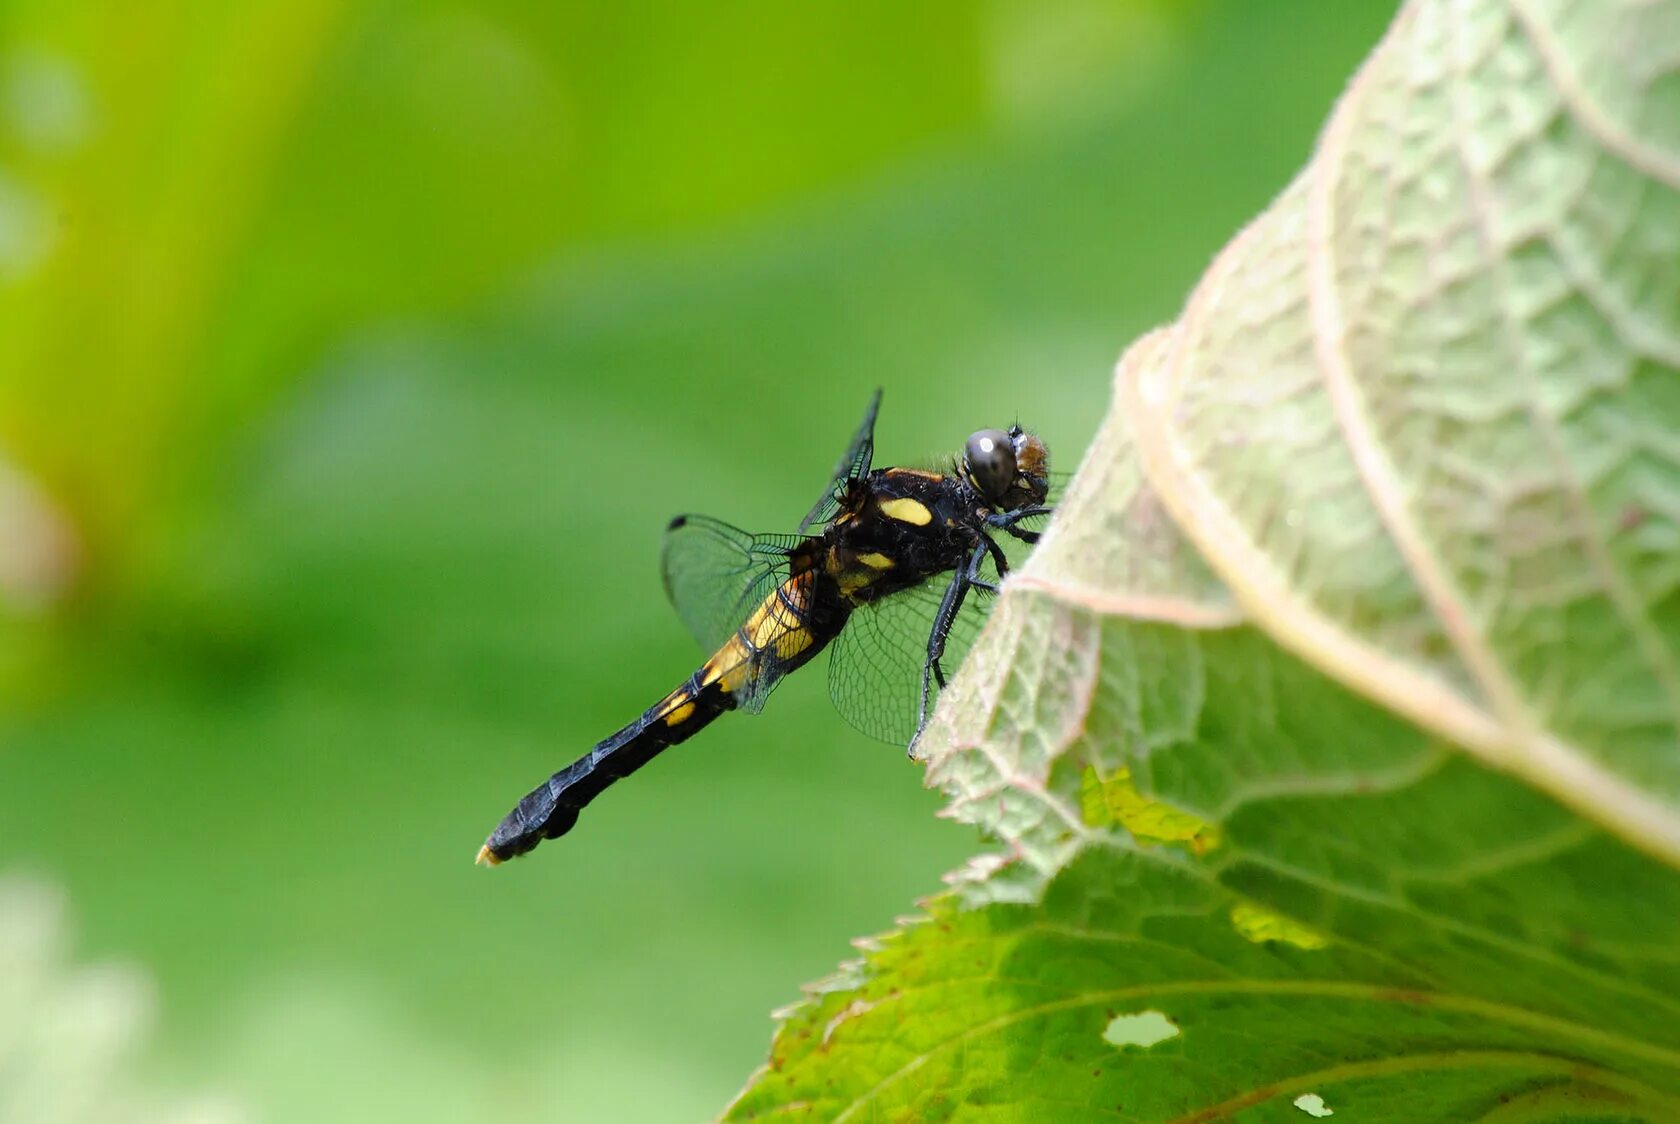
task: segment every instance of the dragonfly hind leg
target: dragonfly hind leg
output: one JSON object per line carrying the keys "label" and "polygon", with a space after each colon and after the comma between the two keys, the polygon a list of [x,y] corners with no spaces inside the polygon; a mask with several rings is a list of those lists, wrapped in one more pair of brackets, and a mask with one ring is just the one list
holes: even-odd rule
{"label": "dragonfly hind leg", "polygon": [[[970,557],[966,570],[966,583],[968,587],[977,589],[990,593],[998,593],[999,584],[1009,571],[1009,566],[1007,558],[999,546],[990,537],[985,537]],[[981,574],[981,567],[989,554],[993,562],[998,576],[996,581],[986,579]]]}
{"label": "dragonfly hind leg", "polygon": [[997,552],[1000,569],[1005,565],[996,544],[982,536],[982,541],[976,545],[966,566],[955,573],[945,593],[930,633],[921,682],[921,693],[916,730],[907,748],[908,755],[914,759],[916,745],[928,722],[932,688],[936,684],[943,691],[946,681],[941,662],[952,626],[970,587],[995,591],[996,585],[978,578],[980,568],[990,553]]}

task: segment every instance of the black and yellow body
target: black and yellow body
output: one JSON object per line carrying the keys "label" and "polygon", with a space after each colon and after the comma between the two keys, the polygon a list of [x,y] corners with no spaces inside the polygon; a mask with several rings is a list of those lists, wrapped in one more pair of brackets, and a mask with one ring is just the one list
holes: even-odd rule
{"label": "black and yellow body", "polygon": [[581,809],[617,780],[640,768],[664,749],[687,740],[724,713],[767,694],[779,678],[813,658],[836,635],[844,621],[843,603],[832,596],[814,569],[788,578],[774,589],[711,658],[674,691],[523,798],[501,822],[480,850],[479,861],[494,864],[526,852],[543,840],[560,836],[572,827]]}
{"label": "black and yellow body", "polygon": [[[877,395],[831,486],[795,536],[753,536],[705,517],[679,516],[668,529],[665,563],[666,588],[691,631],[714,652],[682,685],[523,798],[495,829],[478,854],[481,862],[497,864],[569,831],[582,808],[614,782],[641,767],[664,749],[689,739],[726,710],[758,710],[778,682],[845,634],[855,614],[873,625],[888,618],[882,609],[923,601],[925,645],[898,662],[914,661],[917,681],[904,691],[891,721],[880,714],[894,709],[860,696],[880,685],[850,691],[839,652],[829,677],[837,703],[858,728],[891,739],[905,727],[894,720],[909,717],[918,733],[935,689],[945,683],[941,663],[951,629],[970,589],[995,589],[983,566],[1000,578],[1008,566],[990,531],[999,530],[1029,543],[1038,537],[1017,524],[1047,512],[1047,455],[1041,441],[1017,428],[977,432],[951,474],[904,468],[869,470]],[[863,655],[848,662],[872,667],[905,649],[888,630],[857,628]],[[930,601],[928,591],[941,575],[947,579]]]}

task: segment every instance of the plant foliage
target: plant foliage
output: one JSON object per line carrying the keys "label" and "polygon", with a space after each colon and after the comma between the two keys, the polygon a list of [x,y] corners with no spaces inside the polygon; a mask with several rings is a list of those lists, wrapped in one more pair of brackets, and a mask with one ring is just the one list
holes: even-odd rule
{"label": "plant foliage", "polygon": [[1406,5],[1331,115],[1309,166],[1214,262],[1176,323],[1137,342],[1118,366],[1112,409],[1045,541],[1015,579],[920,747],[951,812],[1002,843],[953,877],[953,888],[786,1014],[766,1065],[728,1112],[728,1119],[939,1120],[1680,1120],[1680,445],[1680,3],[1418,0]]}

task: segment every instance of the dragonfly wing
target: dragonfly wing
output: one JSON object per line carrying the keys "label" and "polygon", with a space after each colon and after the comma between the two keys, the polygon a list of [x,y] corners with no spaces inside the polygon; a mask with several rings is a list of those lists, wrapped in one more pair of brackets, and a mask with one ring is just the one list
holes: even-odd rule
{"label": "dragonfly wing", "polygon": [[[850,725],[872,738],[907,747],[917,733],[921,712],[923,673],[936,617],[949,580],[947,576],[855,608],[831,649],[828,683],[833,704]],[[940,664],[948,680],[961,665],[988,612],[990,596],[984,591],[971,588],[952,624]],[[930,674],[928,704],[930,711],[940,688]]]}
{"label": "dragonfly wing", "polygon": [[870,472],[873,453],[873,431],[883,391],[878,388],[871,398],[862,421],[849,446],[836,465],[826,490],[797,528],[802,534],[810,528],[827,522],[835,513],[850,481],[861,479]]}
{"label": "dragonfly wing", "polygon": [[833,618],[820,612],[817,603],[823,596],[816,571],[807,570],[774,588],[743,620],[734,639],[726,643],[708,667],[718,669],[727,679],[731,660],[740,668],[732,692],[740,709],[753,713],[760,711],[773,690],[787,674],[806,663],[826,646],[833,633]]}
{"label": "dragonfly wing", "polygon": [[803,540],[791,535],[754,535],[706,516],[686,515],[675,517],[667,529],[662,552],[662,573],[667,596],[692,635],[705,651],[713,653],[788,575],[789,552]]}

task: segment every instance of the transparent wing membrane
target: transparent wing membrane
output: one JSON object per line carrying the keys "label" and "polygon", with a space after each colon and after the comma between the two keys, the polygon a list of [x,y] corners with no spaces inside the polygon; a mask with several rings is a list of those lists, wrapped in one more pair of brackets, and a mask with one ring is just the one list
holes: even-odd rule
{"label": "transparent wing membrane", "polygon": [[883,392],[877,388],[868,405],[864,417],[849,446],[836,465],[826,491],[800,523],[798,529],[802,533],[831,519],[838,509],[840,499],[848,483],[867,475],[871,468],[873,452],[873,431]]}
{"label": "transparent wing membrane", "polygon": [[707,516],[686,515],[675,518],[666,532],[662,554],[662,572],[667,595],[686,627],[708,654],[716,650],[766,597],[788,576],[788,552],[803,540],[794,535],[754,535]]}
{"label": "transparent wing membrane", "polygon": [[763,613],[750,616],[742,632],[757,631],[750,638],[757,648],[750,659],[748,670],[736,692],[737,707],[748,713],[759,713],[773,691],[789,672],[810,658],[812,641],[805,630],[805,599],[796,591],[790,599],[785,590],[781,595],[773,593],[765,601]]}
{"label": "transparent wing membrane", "polygon": [[[831,647],[828,681],[832,702],[849,724],[869,737],[907,747],[918,730],[924,669],[937,612],[951,579],[944,577],[857,608]],[[956,673],[986,617],[991,595],[971,588],[952,624],[941,663],[947,679]],[[929,677],[929,713],[938,693],[938,681]]]}

